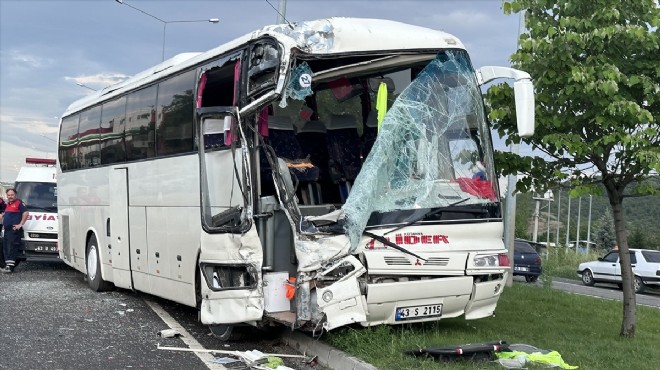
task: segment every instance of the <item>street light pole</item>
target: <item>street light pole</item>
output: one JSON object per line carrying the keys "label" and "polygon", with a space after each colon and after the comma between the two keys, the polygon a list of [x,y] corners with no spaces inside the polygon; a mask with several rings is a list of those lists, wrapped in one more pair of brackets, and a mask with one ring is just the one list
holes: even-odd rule
{"label": "street light pole", "polygon": [[179,20],[167,21],[160,18],[145,11],[131,5],[127,3],[123,0],[114,0],[120,4],[125,5],[163,23],[162,48],[161,61],[164,61],[165,57],[165,50],[166,32],[167,24],[172,23],[189,23],[204,22],[208,22],[216,24],[220,21],[218,18],[214,18],[198,20]]}
{"label": "street light pole", "polygon": [[[513,286],[513,267],[514,253],[516,206],[516,197],[515,190],[517,179],[517,173],[508,175],[507,184],[505,218],[503,238],[505,246],[508,252],[508,256],[511,264],[511,270],[507,277],[506,286]],[[519,13],[519,24],[517,42],[517,47],[520,47],[520,37],[525,29],[525,12],[524,10]],[[519,154],[519,143],[512,143],[510,146],[510,152],[515,155]]]}
{"label": "street light pole", "polygon": [[577,252],[577,247],[579,244],[580,231],[580,227],[581,207],[581,197],[579,197],[578,200],[578,214],[577,218],[576,237],[576,250]]}
{"label": "street light pole", "polygon": [[561,203],[561,189],[559,189],[558,192],[558,202],[557,219],[556,238],[556,245],[554,246],[558,247],[559,246],[560,228],[560,223],[561,217],[560,219]]}
{"label": "street light pole", "polygon": [[542,200],[548,202],[547,206],[548,208],[548,225],[546,225],[548,229],[547,232],[548,238],[549,240],[549,221],[550,203],[555,199],[551,190],[547,190],[542,197],[533,197],[534,200],[536,200],[536,204],[534,216],[534,223],[533,242],[537,243],[538,231],[538,223],[540,215],[540,201]]}
{"label": "street light pole", "polygon": [[589,249],[591,245],[590,232],[591,224],[591,220],[592,200],[592,196],[590,193],[589,198],[589,208],[588,217],[587,244],[587,252],[589,252]]}
{"label": "street light pole", "polygon": [[547,226],[547,236],[546,247],[549,246],[550,240],[550,222],[551,204],[549,200],[548,202],[547,219],[547,223],[546,228]]}
{"label": "street light pole", "polygon": [[82,83],[78,82],[75,84],[77,85],[84,88],[94,91],[98,91],[97,90],[90,87]]}
{"label": "street light pole", "polygon": [[568,204],[567,217],[566,236],[566,248],[570,247],[569,246],[570,230],[570,226],[571,202],[570,193],[568,193]]}

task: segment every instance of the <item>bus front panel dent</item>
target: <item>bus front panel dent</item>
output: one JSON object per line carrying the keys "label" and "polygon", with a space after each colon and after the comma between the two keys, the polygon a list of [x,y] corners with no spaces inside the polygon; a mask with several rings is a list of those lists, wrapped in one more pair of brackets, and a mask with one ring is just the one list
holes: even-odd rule
{"label": "bus front panel dent", "polygon": [[[214,276],[212,269],[202,269],[201,274],[211,274],[200,279],[202,300],[201,305],[201,322],[208,325],[219,324],[231,324],[261,320],[264,309],[262,274],[263,257],[261,243],[254,224],[246,234],[214,234],[202,233],[201,242],[200,264],[207,266],[226,266],[230,264],[251,266],[252,272],[256,278],[256,286],[221,286],[232,282],[224,282],[219,276]],[[237,278],[239,284],[241,278]],[[218,290],[225,287],[225,290]]]}

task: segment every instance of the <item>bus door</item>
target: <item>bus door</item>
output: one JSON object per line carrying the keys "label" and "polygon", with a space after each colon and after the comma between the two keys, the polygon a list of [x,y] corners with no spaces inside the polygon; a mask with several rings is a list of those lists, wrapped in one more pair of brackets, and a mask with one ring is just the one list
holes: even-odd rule
{"label": "bus door", "polygon": [[109,234],[111,263],[113,271],[113,282],[115,286],[129,289],[133,289],[131,274],[131,255],[129,231],[128,198],[128,185],[127,168],[123,167],[110,170],[109,179],[109,185],[111,190],[109,195],[110,211],[109,226],[110,236]]}

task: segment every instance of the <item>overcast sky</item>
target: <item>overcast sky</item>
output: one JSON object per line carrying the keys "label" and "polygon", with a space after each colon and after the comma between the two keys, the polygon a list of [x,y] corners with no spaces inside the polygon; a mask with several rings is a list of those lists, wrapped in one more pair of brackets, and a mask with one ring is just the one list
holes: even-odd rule
{"label": "overcast sky", "polygon": [[[21,0],[0,0],[0,181],[13,182],[25,158],[31,156],[55,158],[59,117],[71,103],[93,91],[76,85],[80,83],[97,90],[160,63],[163,41],[163,23],[126,5],[130,5],[165,21],[219,18],[221,22],[170,23],[166,25],[165,58],[187,51],[204,51],[269,24],[276,23],[279,0],[258,0],[157,1],[153,0],[125,0],[123,5],[114,0],[43,1]],[[518,27],[518,15],[504,16],[501,7],[502,0],[428,0],[424,1],[288,0],[285,16],[290,22],[338,16],[389,19],[446,31],[455,35],[465,44],[476,68],[486,65],[510,66],[509,57],[515,49]]]}

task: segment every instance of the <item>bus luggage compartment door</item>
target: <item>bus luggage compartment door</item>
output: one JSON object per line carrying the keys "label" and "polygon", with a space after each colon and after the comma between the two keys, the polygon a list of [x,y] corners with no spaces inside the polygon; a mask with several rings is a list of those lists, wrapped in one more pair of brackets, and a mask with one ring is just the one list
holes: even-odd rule
{"label": "bus luggage compartment door", "polygon": [[[128,195],[127,168],[117,168],[110,172],[109,184],[111,189],[109,199],[110,203],[109,207],[110,215],[110,236],[109,240],[111,251],[113,274],[113,282],[115,286],[123,288],[132,289],[132,285],[130,261],[130,246],[128,222]],[[102,252],[105,249],[101,247]]]}

